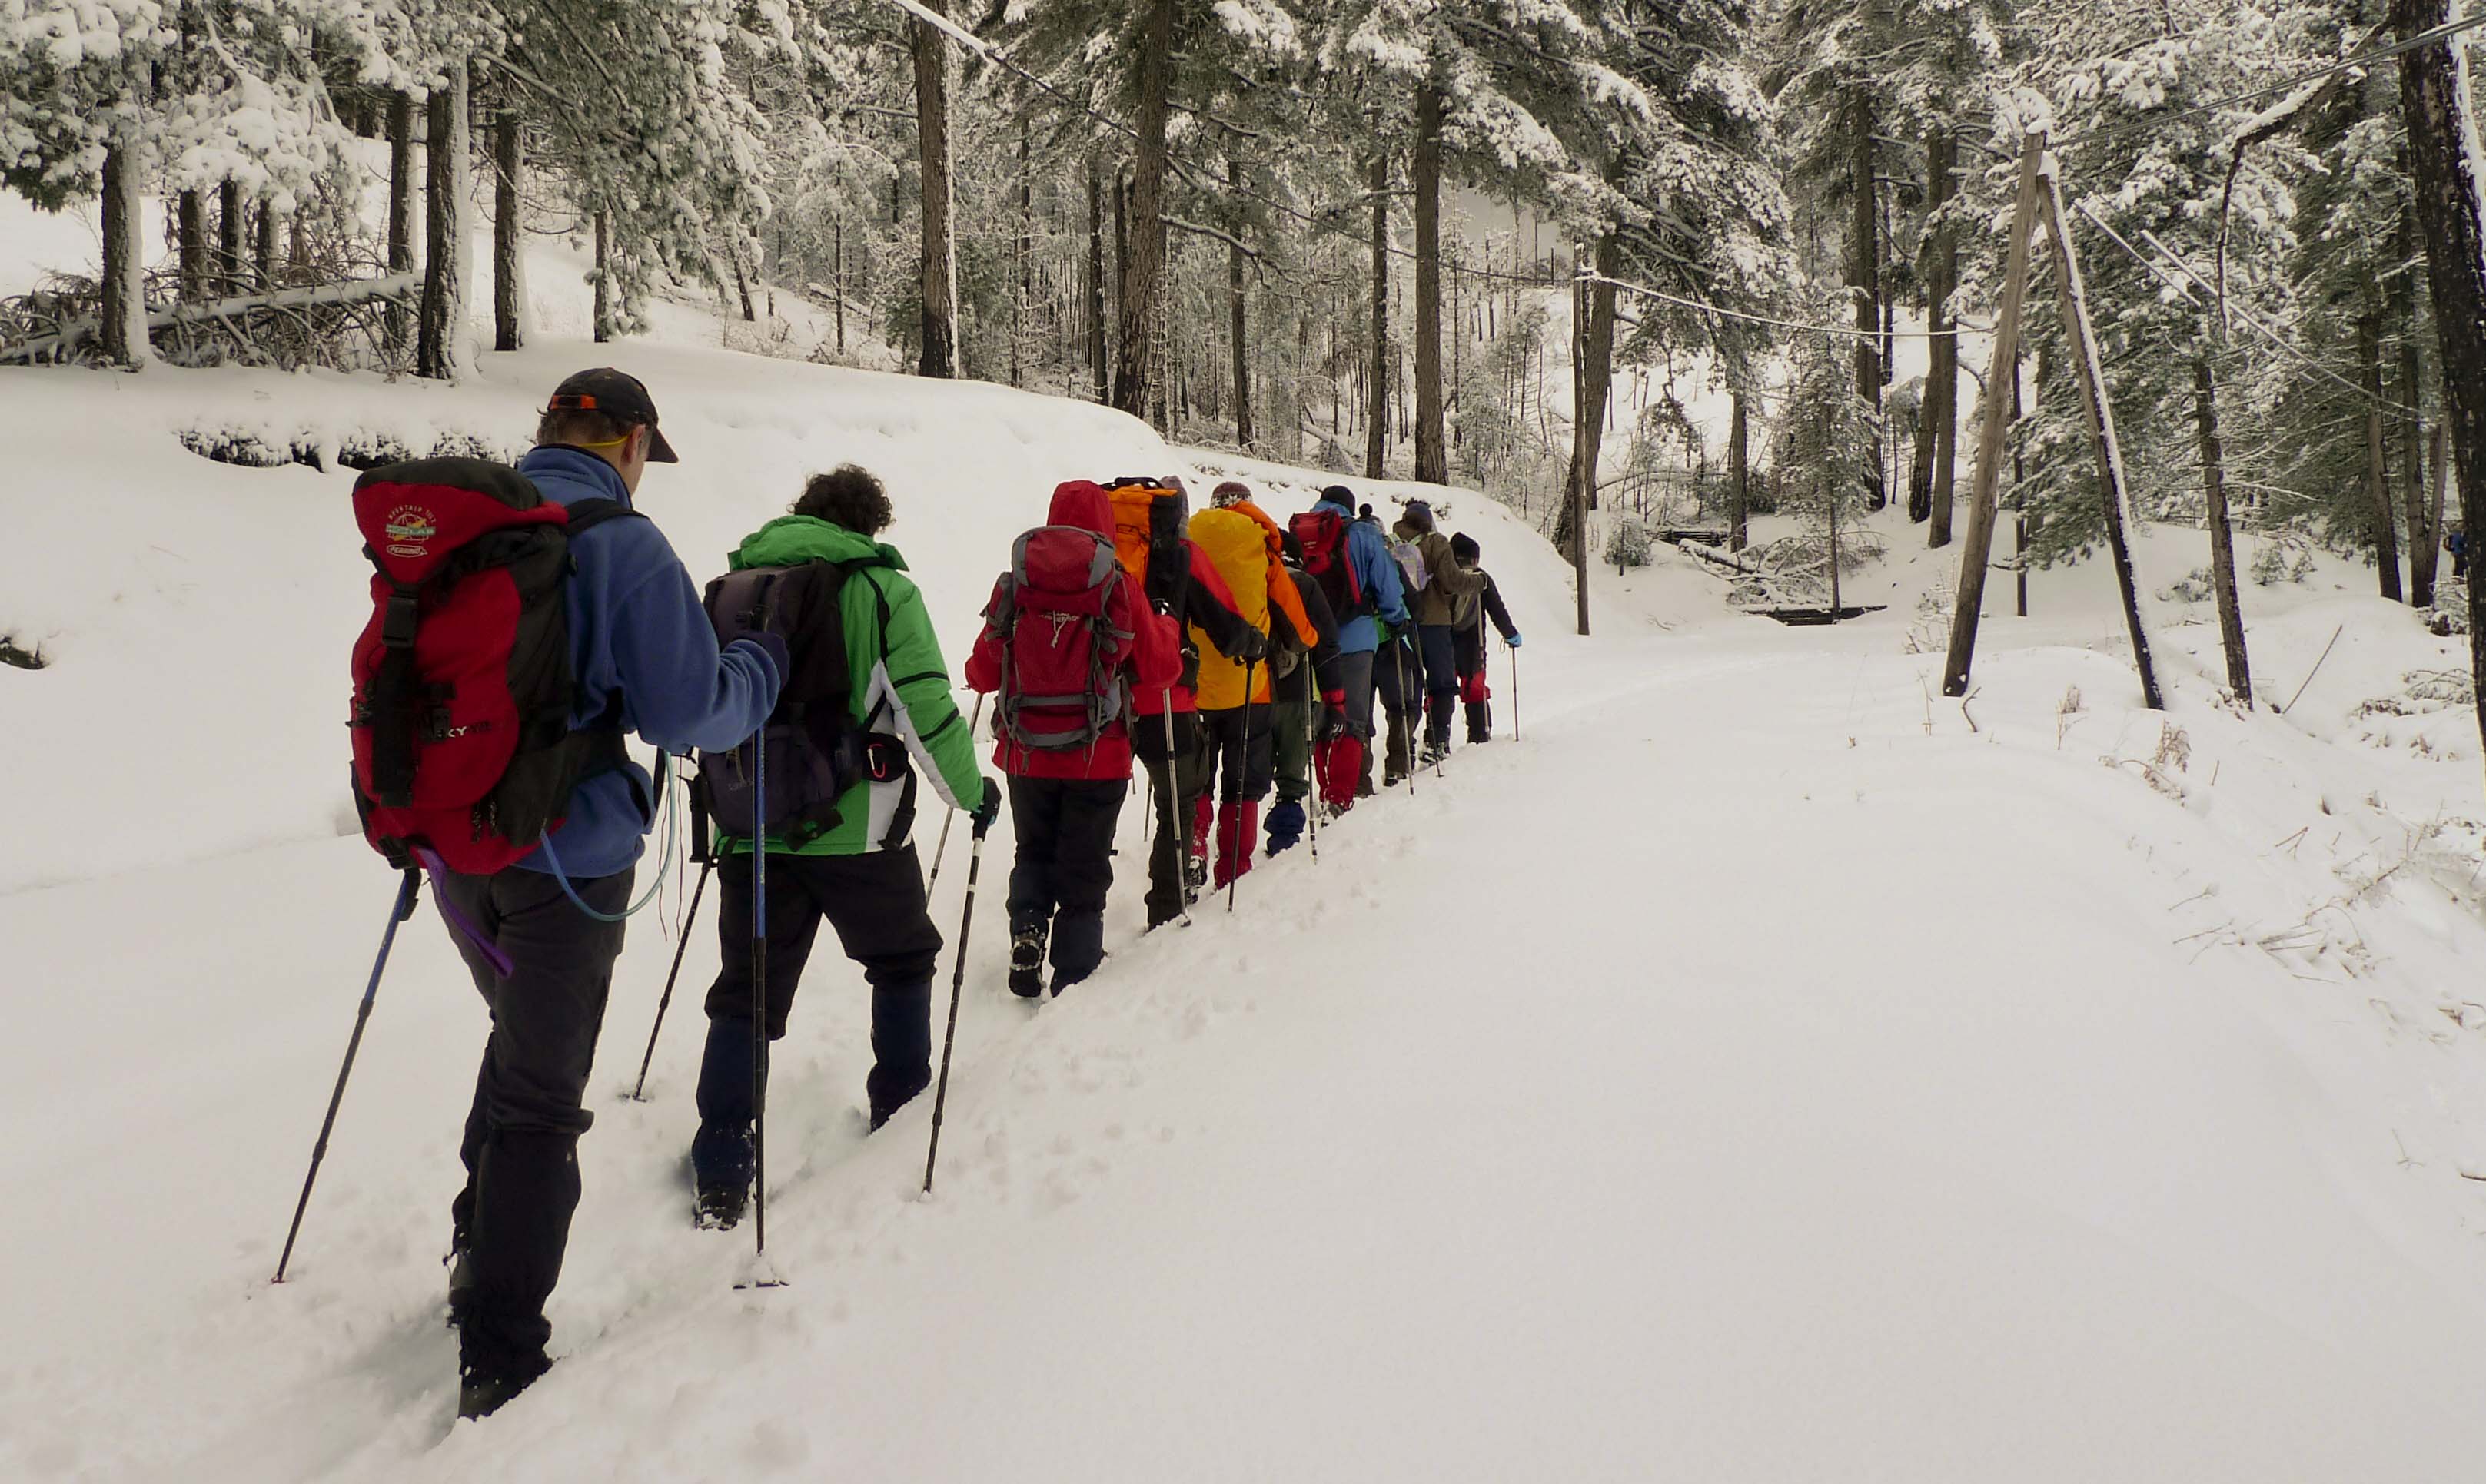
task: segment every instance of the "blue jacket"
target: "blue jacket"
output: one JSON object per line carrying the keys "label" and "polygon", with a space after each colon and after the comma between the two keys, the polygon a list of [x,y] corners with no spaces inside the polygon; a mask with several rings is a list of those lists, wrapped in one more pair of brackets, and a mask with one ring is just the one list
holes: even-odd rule
{"label": "blue jacket", "polygon": [[1325,498],[1313,508],[1339,514],[1347,525],[1347,558],[1361,589],[1372,601],[1375,611],[1339,625],[1338,649],[1345,653],[1374,652],[1380,646],[1379,620],[1400,627],[1409,622],[1401,572],[1381,530],[1359,520],[1352,507]]}
{"label": "blue jacket", "polygon": [[[755,732],[774,707],[781,681],[767,653],[741,640],[722,650],[692,580],[662,533],[648,519],[616,519],[597,524],[571,542],[573,569],[566,590],[573,673],[581,693],[572,729],[594,723],[619,696],[622,728],[671,754],[733,748]],[[645,768],[633,760],[626,768],[588,777],[573,792],[565,822],[548,837],[564,873],[575,882],[614,874],[636,863],[650,826],[652,783]],[[546,497],[566,507],[591,498],[631,502],[618,472],[602,459],[573,449],[553,447],[532,450],[516,465]],[[517,863],[517,868],[549,872],[553,867],[539,849]]]}

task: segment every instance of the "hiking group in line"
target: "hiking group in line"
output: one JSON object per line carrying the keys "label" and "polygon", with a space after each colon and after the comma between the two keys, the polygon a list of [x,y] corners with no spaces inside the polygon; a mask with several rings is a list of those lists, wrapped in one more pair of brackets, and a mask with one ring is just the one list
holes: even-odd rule
{"label": "hiking group in line", "polygon": [[[931,1084],[931,1003],[941,935],[912,837],[922,781],[982,839],[1008,796],[1016,846],[1007,891],[1010,991],[1031,1000],[1081,983],[1101,965],[1116,831],[1136,767],[1146,773],[1153,825],[1145,908],[1152,931],[1239,878],[1376,790],[1389,787],[1446,756],[1461,710],[1471,744],[1490,737],[1485,625],[1521,644],[1473,538],[1442,534],[1426,502],[1409,500],[1391,533],[1341,485],[1283,526],[1230,480],[1196,513],[1176,478],[1063,482],[1044,522],[1014,542],[964,670],[1007,785],[983,775],[923,597],[884,533],[896,512],[879,481],[852,464],[811,479],[789,510],[747,537],[704,595],[634,498],[649,463],[677,461],[644,384],[601,368],[561,383],[517,466],[441,457],[371,470],[355,484],[354,510],[374,565],[373,618],[353,648],[353,789],[369,839],[405,874],[362,1013],[423,873],[492,1021],[459,1150],[467,1179],[451,1205],[450,1318],[459,1334],[460,1416],[489,1415],[550,1367],[546,1317],[580,1192],[576,1143],[593,1120],[584,1097],[628,915],[643,843],[661,817],[678,829],[673,784],[627,756],[632,733],[666,756],[697,754],[691,854],[719,884],[721,971],[709,989],[690,1161],[698,1223],[735,1226],[762,1190],[767,1064],[823,921],[871,987],[869,1122],[875,1131]],[[328,1112],[331,1125],[363,1027],[360,1018]],[[295,1224],[327,1144],[323,1128]]]}

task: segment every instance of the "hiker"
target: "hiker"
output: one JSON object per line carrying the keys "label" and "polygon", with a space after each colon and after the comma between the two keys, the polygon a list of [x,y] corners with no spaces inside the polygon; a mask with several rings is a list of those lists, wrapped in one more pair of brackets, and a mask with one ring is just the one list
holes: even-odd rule
{"label": "hiker", "polygon": [[[1267,659],[1274,638],[1308,650],[1318,645],[1318,635],[1280,560],[1284,533],[1251,500],[1249,487],[1237,481],[1226,481],[1212,491],[1212,508],[1192,517],[1189,536],[1218,569],[1248,626],[1240,651],[1220,649],[1202,631],[1199,692],[1201,724],[1210,754],[1209,774],[1218,788],[1211,885],[1219,890],[1251,868],[1257,848],[1259,806],[1273,780],[1272,686]],[[1204,795],[1195,810],[1192,842],[1195,856],[1209,848],[1208,803]]]}
{"label": "hiker", "polygon": [[[944,939],[929,918],[920,862],[909,834],[917,812],[919,772],[945,805],[986,822],[1000,809],[1001,785],[980,775],[969,724],[959,712],[925,602],[898,550],[875,539],[895,516],[881,481],[851,463],[812,479],[788,512],[745,538],[710,593],[712,614],[761,606],[793,660],[769,726],[767,869],[765,1034],[780,1040],[819,924],[825,919],[870,986],[872,1067],[866,1080],[870,1128],[875,1131],[929,1084],[931,980]],[[753,894],[751,806],[733,756],[704,764],[702,777],[719,819],[732,817],[737,787],[743,834],[721,830],[718,849],[720,973],[705,998],[708,1031],[696,1095],[700,1123],[690,1150],[700,1224],[730,1228],[741,1220],[754,1179]]]}
{"label": "hiker", "polygon": [[1488,741],[1491,734],[1490,691],[1486,673],[1489,646],[1485,625],[1488,618],[1510,648],[1521,647],[1521,636],[1510,618],[1492,576],[1479,568],[1480,547],[1474,538],[1461,532],[1450,537],[1452,557],[1462,569],[1475,573],[1482,585],[1477,594],[1464,602],[1455,630],[1457,673],[1467,726],[1467,739],[1472,745]]}
{"label": "hiker", "polygon": [[[386,557],[424,562],[439,532],[530,510],[539,496],[567,509],[566,553],[556,570],[569,673],[556,677],[566,739],[543,748],[522,708],[514,759],[483,805],[393,840],[385,833],[424,811],[384,808],[395,789],[374,761],[373,842],[426,860],[453,940],[490,1011],[490,1029],[459,1150],[467,1180],[452,1205],[451,1318],[459,1333],[460,1416],[492,1414],[549,1368],[544,1305],[557,1281],[581,1187],[576,1143],[594,1120],[582,1105],[655,791],[648,774],[626,756],[628,732],[668,752],[731,748],[755,732],[774,705],[788,661],[784,644],[765,638],[720,646],[690,578],[659,529],[632,506],[648,464],[677,462],[645,385],[616,370],[598,369],[569,376],[554,393],[516,474],[477,460],[431,459],[371,472],[356,486],[358,513],[368,489],[387,510]],[[505,673],[509,698],[539,684],[548,657],[519,671],[505,625],[491,673],[424,688],[451,718]],[[494,618],[439,606],[422,618],[428,651]],[[457,727],[415,752],[439,787],[456,783],[438,771],[454,750],[489,728]],[[367,714],[358,694],[356,750],[386,748],[387,717]],[[531,632],[525,574],[512,563],[520,650]],[[576,761],[578,782],[565,795],[542,796],[543,779]],[[496,837],[531,788],[530,824]],[[492,536],[522,537],[521,527],[503,525]],[[370,703],[392,674],[384,662]]]}
{"label": "hiker", "polygon": [[1284,565],[1314,631],[1315,643],[1308,648],[1287,636],[1275,645],[1269,657],[1275,701],[1272,709],[1273,754],[1277,797],[1265,819],[1266,853],[1273,856],[1298,842],[1308,823],[1306,811],[1312,801],[1314,730],[1325,714],[1322,699],[1337,682],[1337,621],[1316,579],[1303,569],[1300,543],[1290,532],[1284,538]]}
{"label": "hiker", "polygon": [[1206,787],[1206,760],[1197,711],[1198,647],[1189,635],[1195,621],[1216,646],[1240,648],[1243,621],[1218,570],[1188,537],[1189,505],[1179,478],[1117,480],[1108,491],[1114,508],[1116,549],[1125,571],[1138,582],[1153,612],[1171,618],[1181,643],[1181,669],[1169,685],[1134,687],[1130,733],[1139,761],[1145,767],[1155,814],[1145,906],[1149,930],[1176,919],[1206,884],[1205,863],[1185,849],[1195,810]]}
{"label": "hiker", "polygon": [[1404,624],[1408,618],[1399,572],[1377,524],[1356,518],[1354,495],[1344,485],[1328,486],[1312,509],[1294,517],[1289,527],[1302,551],[1306,572],[1319,585],[1335,619],[1338,653],[1333,662],[1333,683],[1323,696],[1326,711],[1314,762],[1320,800],[1333,815],[1345,812],[1366,785],[1375,690],[1375,659],[1387,624]]}
{"label": "hiker", "polygon": [[2452,558],[2452,579],[2457,580],[2466,580],[2466,549],[2465,527],[2454,527],[2449,530],[2445,538],[2445,548]]}
{"label": "hiker", "polygon": [[966,673],[970,687],[995,696],[995,762],[1005,770],[1017,847],[1007,898],[1012,937],[1008,982],[1012,992],[1030,1000],[1042,995],[1049,940],[1053,994],[1091,976],[1103,958],[1103,911],[1112,878],[1113,840],[1133,764],[1126,712],[1128,692],[1167,686],[1179,675],[1178,645],[1170,619],[1155,613],[1123,569],[1114,547],[1112,497],[1098,483],[1075,480],[1055,489],[1047,524],[1019,536],[1009,568],[997,582]]}
{"label": "hiker", "polygon": [[1417,592],[1411,605],[1416,622],[1415,644],[1421,657],[1426,718],[1424,750],[1414,765],[1428,767],[1450,751],[1451,716],[1459,695],[1454,635],[1462,603],[1472,600],[1481,590],[1481,578],[1471,569],[1462,569],[1452,556],[1449,539],[1439,532],[1428,502],[1409,499],[1393,530],[1404,549],[1412,547],[1417,567],[1408,574]]}

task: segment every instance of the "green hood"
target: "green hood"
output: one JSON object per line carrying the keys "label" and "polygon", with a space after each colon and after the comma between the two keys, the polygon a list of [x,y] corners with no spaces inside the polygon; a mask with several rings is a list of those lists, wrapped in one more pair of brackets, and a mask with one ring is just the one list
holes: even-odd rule
{"label": "green hood", "polygon": [[728,558],[730,569],[738,570],[759,566],[789,565],[815,560],[906,570],[906,563],[896,548],[870,539],[834,523],[809,516],[789,514],[773,519],[751,536]]}

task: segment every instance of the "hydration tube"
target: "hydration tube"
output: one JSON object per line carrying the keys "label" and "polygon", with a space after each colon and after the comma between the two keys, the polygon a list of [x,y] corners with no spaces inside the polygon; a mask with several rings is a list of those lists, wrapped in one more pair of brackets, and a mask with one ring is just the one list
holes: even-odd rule
{"label": "hydration tube", "polygon": [[547,865],[564,893],[580,912],[600,922],[622,922],[643,911],[654,901],[674,869],[680,802],[675,788],[674,759],[660,748],[655,782],[664,801],[661,810],[666,827],[657,876],[640,899],[618,914],[598,911],[582,901],[561,865],[549,832],[539,843]]}

